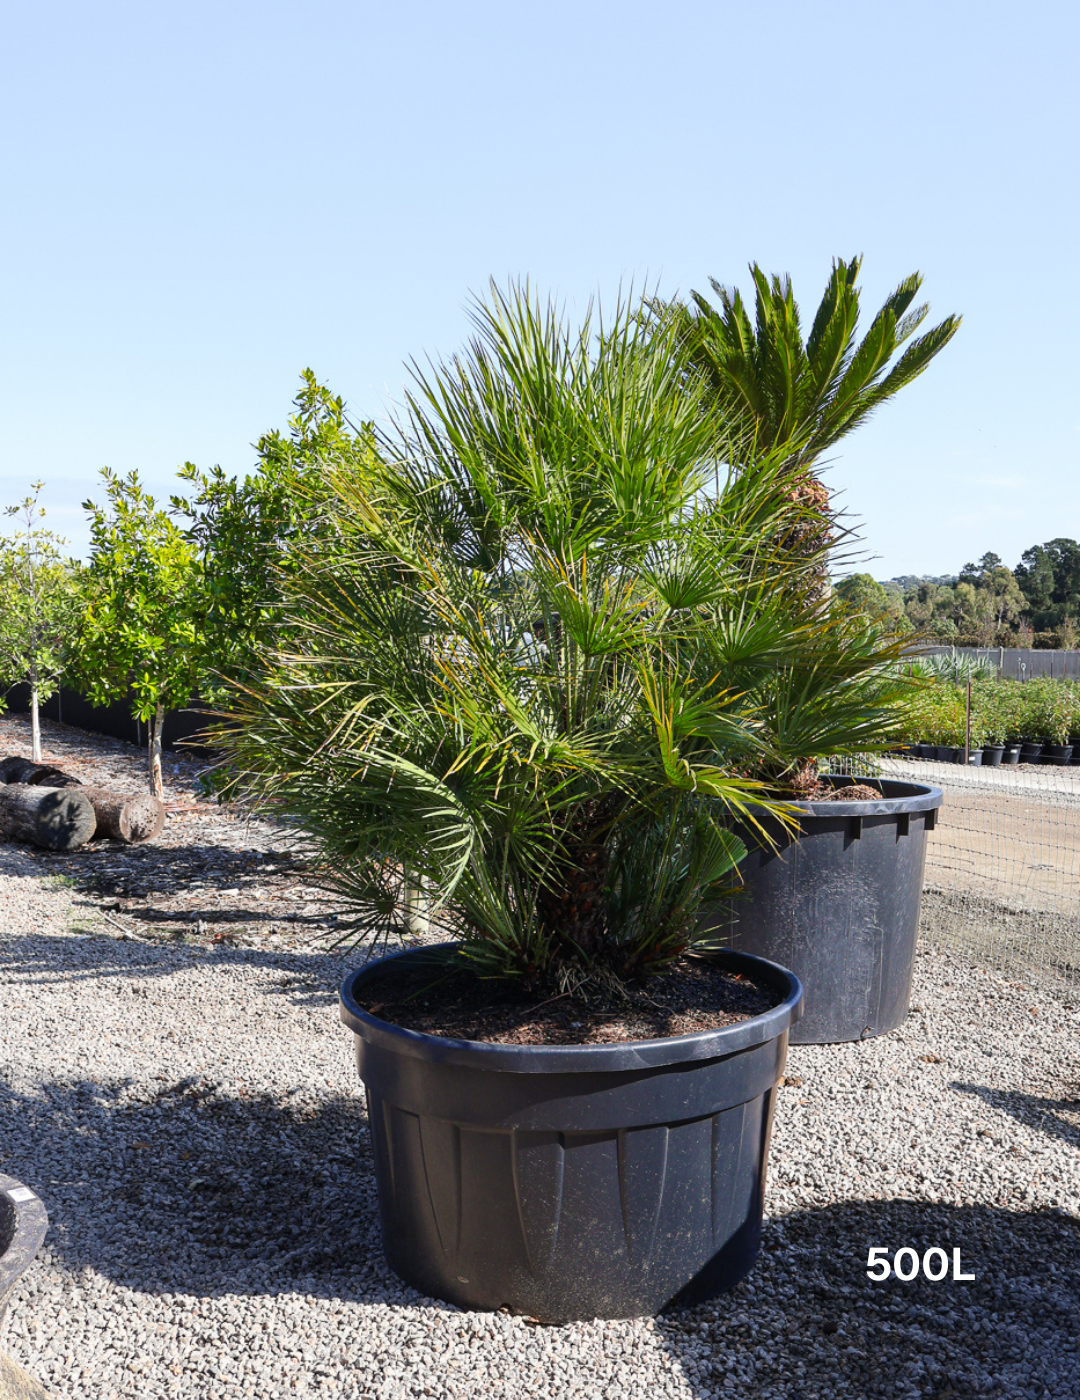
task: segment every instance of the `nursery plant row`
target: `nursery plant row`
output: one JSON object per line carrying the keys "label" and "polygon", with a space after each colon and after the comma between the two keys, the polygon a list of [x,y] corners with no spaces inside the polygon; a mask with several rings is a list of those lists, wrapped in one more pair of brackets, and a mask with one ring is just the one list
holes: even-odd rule
{"label": "nursery plant row", "polygon": [[1080,685],[1066,681],[1041,679],[1023,683],[1007,679],[979,680],[972,683],[969,705],[966,685],[938,681],[925,687],[909,707],[901,751],[917,757],[942,761],[963,761],[966,746],[969,762],[989,764],[1037,762],[1062,766],[1080,762]]}

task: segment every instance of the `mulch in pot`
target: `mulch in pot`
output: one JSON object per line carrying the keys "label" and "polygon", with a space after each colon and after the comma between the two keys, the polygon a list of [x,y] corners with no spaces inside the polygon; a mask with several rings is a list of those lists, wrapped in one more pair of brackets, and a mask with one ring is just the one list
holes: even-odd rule
{"label": "mulch in pot", "polygon": [[389,971],[365,988],[364,1008],[374,1016],[407,1029],[448,1038],[517,1045],[609,1044],[668,1037],[718,1029],[764,1014],[783,998],[775,991],[690,954],[675,961],[670,970],[626,987],[624,995],[592,985],[586,993],[549,994],[511,979],[478,978],[469,968],[425,967]]}

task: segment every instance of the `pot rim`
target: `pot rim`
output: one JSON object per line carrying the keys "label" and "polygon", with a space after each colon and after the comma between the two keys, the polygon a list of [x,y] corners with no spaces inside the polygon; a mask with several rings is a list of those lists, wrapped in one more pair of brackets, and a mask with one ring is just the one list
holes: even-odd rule
{"label": "pot rim", "polygon": [[48,1217],[44,1204],[34,1191],[15,1178],[0,1173],[0,1193],[14,1213],[14,1230],[11,1238],[0,1254],[0,1317],[4,1312],[8,1298],[16,1283],[33,1261],[44,1239],[48,1226]]}
{"label": "pot rim", "polygon": [[[876,784],[882,786],[883,796],[876,800],[830,801],[794,800],[788,805],[795,810],[818,817],[840,817],[889,815],[936,810],[943,804],[943,791],[940,787],[898,779],[851,775],[824,775],[828,777],[843,777],[846,782]],[[892,797],[885,795],[889,788],[901,788],[906,790]]]}
{"label": "pot rim", "polygon": [[795,973],[758,956],[727,949],[699,949],[698,954],[735,969],[755,972],[770,986],[784,993],[782,1001],[767,1011],[735,1025],[670,1037],[599,1045],[521,1046],[450,1038],[409,1030],[370,1014],[359,1005],[354,992],[360,981],[399,959],[460,947],[459,943],[447,942],[414,949],[407,949],[367,963],[349,973],[340,990],[340,1020],[357,1036],[371,1045],[433,1063],[459,1065],[473,1069],[530,1074],[579,1072],[590,1073],[639,1070],[724,1057],[775,1039],[786,1032],[802,1013],[803,988]]}

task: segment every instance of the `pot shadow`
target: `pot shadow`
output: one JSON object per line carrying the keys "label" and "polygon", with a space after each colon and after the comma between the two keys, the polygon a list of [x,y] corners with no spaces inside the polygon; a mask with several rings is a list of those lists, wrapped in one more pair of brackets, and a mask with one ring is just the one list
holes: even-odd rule
{"label": "pot shadow", "polygon": [[[792,1400],[905,1400],[909,1397],[1036,1396],[1059,1400],[1080,1394],[1080,1220],[1057,1210],[1014,1211],[989,1205],[953,1206],[904,1199],[841,1202],[821,1209],[800,1210],[767,1222],[762,1252],[751,1274],[730,1293],[699,1307],[668,1311],[656,1323],[697,1400],[722,1396]],[[922,1256],[928,1249],[960,1250],[961,1270],[974,1280],[926,1279],[875,1281],[867,1277],[868,1250],[883,1247],[889,1259],[906,1245]]]}

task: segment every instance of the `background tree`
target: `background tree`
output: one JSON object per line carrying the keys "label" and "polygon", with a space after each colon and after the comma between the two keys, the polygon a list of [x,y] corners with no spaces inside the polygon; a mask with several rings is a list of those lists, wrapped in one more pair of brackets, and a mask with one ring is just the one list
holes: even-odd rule
{"label": "background tree", "polygon": [[1057,628],[1067,619],[1080,617],[1080,545],[1073,539],[1060,537],[1024,551],[1021,564],[1015,569],[1015,577],[1026,599],[1035,631]]}
{"label": "background tree", "polygon": [[97,705],[130,698],[134,715],[148,724],[148,762],[150,791],[162,796],[161,733],[166,710],[187,704],[196,688],[201,654],[200,627],[205,605],[194,545],[140,485],[135,472],[122,479],[106,468],[102,473],[108,500],[106,508],[88,501],[83,504],[91,519],[92,554],[86,572],[86,597],[79,630],[77,673],[86,696]]}
{"label": "background tree", "polygon": [[835,596],[851,609],[865,614],[873,620],[884,624],[902,632],[910,632],[913,626],[904,614],[902,594],[895,590],[890,590],[866,572],[857,572],[842,579],[834,585]]}
{"label": "background tree", "polygon": [[994,552],[986,552],[977,564],[966,564],[960,574],[957,586],[968,584],[974,588],[976,596],[974,609],[979,640],[985,645],[1001,644],[1002,637],[1017,626],[1026,610],[1026,601],[1014,574]]}
{"label": "background tree", "polygon": [[229,477],[218,465],[205,473],[189,462],[177,474],[195,488],[191,496],[172,496],[173,512],[188,522],[185,531],[198,556],[204,609],[200,621],[200,692],[208,698],[219,697],[223,678],[241,679],[251,671],[258,648],[269,641],[277,615],[285,576],[326,528],[327,476],[373,451],[374,435],[370,424],[354,425],[346,416],[344,401],[319,385],[310,369],[303,371],[303,385],[286,433],[275,430],[259,439],[257,468],[245,478]]}
{"label": "background tree", "polygon": [[19,534],[0,539],[0,682],[7,685],[23,682],[29,686],[33,761],[42,761],[39,706],[53,694],[69,661],[79,604],[77,563],[65,556],[62,546],[67,542],[36,523],[47,514],[38,502],[44,483],[35,482],[31,494],[18,505],[4,509],[9,518],[22,517]]}

